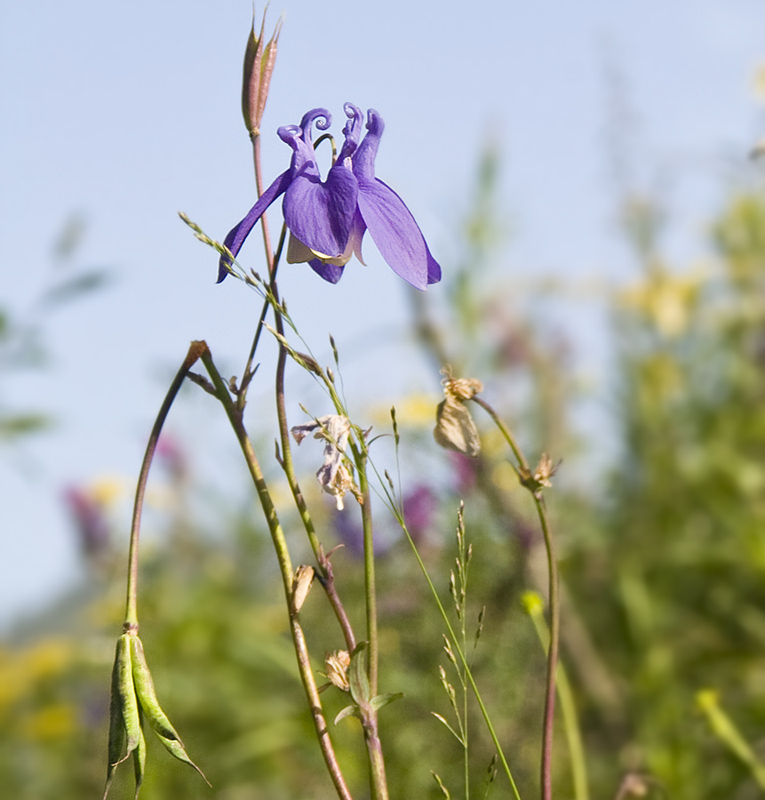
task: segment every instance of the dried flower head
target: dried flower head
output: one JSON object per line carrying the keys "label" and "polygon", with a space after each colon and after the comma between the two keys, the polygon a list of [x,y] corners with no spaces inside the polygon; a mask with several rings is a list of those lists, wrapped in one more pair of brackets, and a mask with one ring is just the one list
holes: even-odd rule
{"label": "dried flower head", "polygon": [[339,510],[344,509],[343,498],[346,492],[355,489],[345,452],[350,432],[350,421],[343,415],[327,415],[311,422],[296,426],[290,429],[298,445],[310,433],[314,433],[314,438],[325,439],[324,462],[316,474],[318,480],[324,491],[334,496]]}
{"label": "dried flower head", "polygon": [[552,485],[550,480],[554,475],[558,468],[560,462],[554,464],[551,457],[548,453],[542,453],[539,463],[533,475],[534,480],[542,487],[551,488]]}
{"label": "dried flower head", "polygon": [[327,654],[325,658],[328,679],[338,688],[347,693],[350,689],[348,678],[348,672],[351,660],[348,652],[344,650],[340,650]]}
{"label": "dried flower head", "polygon": [[480,451],[480,439],[474,422],[465,402],[483,390],[483,384],[477,379],[456,379],[452,376],[451,368],[447,366],[441,371],[446,377],[441,381],[444,388],[445,398],[439,405],[437,409],[434,437],[437,443],[447,449],[457,451],[476,458]]}
{"label": "dried flower head", "polygon": [[527,468],[521,468],[517,470],[522,485],[527,488],[535,494],[540,493],[542,488],[552,488],[551,478],[555,475],[560,465],[560,461],[554,463],[550,455],[546,453],[543,453],[538,464],[533,473]]}

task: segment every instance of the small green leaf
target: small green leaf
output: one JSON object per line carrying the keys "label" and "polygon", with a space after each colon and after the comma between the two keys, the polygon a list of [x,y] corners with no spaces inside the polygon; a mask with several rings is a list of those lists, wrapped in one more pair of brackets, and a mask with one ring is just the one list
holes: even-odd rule
{"label": "small green leaf", "polygon": [[369,682],[366,670],[366,657],[364,652],[367,646],[367,642],[360,642],[356,647],[351,654],[351,663],[349,669],[348,677],[351,695],[358,705],[365,705],[369,703],[371,699],[371,694]]}
{"label": "small green leaf", "polygon": [[361,715],[359,707],[355,704],[353,704],[346,707],[340,711],[337,715],[334,720],[334,724],[337,725],[339,721],[348,717],[353,716],[360,719]]}
{"label": "small green leaf", "polygon": [[391,703],[399,699],[403,698],[404,694],[400,692],[395,693],[388,693],[376,696],[371,701],[371,705],[374,710],[378,710]]}

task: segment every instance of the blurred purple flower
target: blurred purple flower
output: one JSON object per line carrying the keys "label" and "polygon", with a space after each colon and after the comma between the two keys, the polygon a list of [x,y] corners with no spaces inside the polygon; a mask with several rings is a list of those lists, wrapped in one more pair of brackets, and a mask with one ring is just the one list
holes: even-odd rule
{"label": "blurred purple flower", "polygon": [[[356,106],[346,102],[344,109],[349,120],[343,130],[344,142],[336,161],[330,169],[325,181],[321,181],[310,132],[315,121],[319,130],[326,130],[332,121],[329,112],[319,107],[305,114],[299,126],[285,126],[278,129],[278,136],[294,150],[290,167],[275,179],[244,218],[226,236],[224,244],[235,258],[249,234],[267,208],[282,194],[284,221],[291,234],[287,253],[288,264],[306,262],[325,280],[335,284],[342,275],[344,266],[354,253],[363,264],[361,242],[367,228],[384,259],[399,276],[420,290],[441,279],[440,267],[430,253],[421,231],[408,208],[394,191],[374,175],[375,160],[384,124],[375,110],[368,110],[367,134],[359,144],[363,114]],[[225,254],[219,261],[218,283],[225,278],[232,263]]]}
{"label": "blurred purple flower", "polygon": [[163,433],[160,437],[157,444],[156,455],[158,459],[161,463],[168,471],[173,480],[178,483],[184,482],[188,476],[189,470],[188,458],[186,453],[179,440],[173,434]]}
{"label": "blurred purple flower", "polygon": [[416,544],[423,539],[431,524],[437,507],[434,493],[427,485],[419,485],[404,497],[403,502],[404,519],[408,530]]}
{"label": "blurred purple flower", "polygon": [[454,469],[455,479],[455,491],[460,495],[471,492],[477,486],[478,472],[480,462],[476,459],[465,455],[459,452],[449,452],[448,455]]}
{"label": "blurred purple flower", "polygon": [[91,493],[78,487],[69,487],[64,492],[64,500],[74,521],[81,549],[85,557],[90,561],[98,561],[105,555],[109,544],[109,525],[102,504],[92,497]]}

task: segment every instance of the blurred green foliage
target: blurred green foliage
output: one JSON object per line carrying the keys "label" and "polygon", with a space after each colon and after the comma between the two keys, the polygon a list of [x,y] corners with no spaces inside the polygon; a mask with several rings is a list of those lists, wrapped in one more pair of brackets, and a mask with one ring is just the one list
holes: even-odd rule
{"label": "blurred green foliage", "polygon": [[[490,152],[481,170],[476,211],[466,223],[466,257],[444,274],[448,302],[432,308],[416,295],[413,336],[439,366],[448,360],[460,376],[481,378],[489,397],[520,435],[532,458],[544,450],[566,459],[549,495],[560,549],[564,593],[562,654],[580,713],[593,797],[739,798],[762,796],[754,765],[765,749],[765,224],[765,198],[753,192],[731,198],[713,227],[714,256],[704,266],[683,272],[663,261],[655,246],[642,248],[642,275],[635,285],[611,293],[613,431],[619,440],[607,471],[589,466],[602,441],[577,441],[571,421],[579,396],[566,351],[544,314],[520,316],[487,269],[502,238],[491,215],[497,160]],[[189,516],[188,470],[179,467],[178,452],[168,487],[177,497],[142,557],[139,606],[143,639],[161,702],[214,787],[212,791],[150,739],[145,798],[332,798],[303,699],[272,551],[254,501],[215,508],[215,531]],[[545,589],[541,537],[501,442],[476,411],[485,449],[476,461],[435,449],[431,435],[437,395],[430,398],[404,398],[399,408],[407,491],[417,542],[446,603],[458,503],[464,498],[467,535],[474,547],[468,586],[468,616],[487,608],[473,667],[524,798],[537,796],[545,658],[520,600],[526,589]],[[109,671],[121,613],[125,554],[102,542],[106,551],[90,561],[89,590],[72,609],[9,637],[0,650],[0,785],[16,800],[100,797],[105,771]],[[379,508],[381,691],[406,693],[380,715],[392,797],[442,797],[429,771],[436,770],[455,798],[461,796],[460,747],[430,712],[450,716],[437,665],[450,667],[442,649],[442,626],[409,549]],[[363,628],[363,581],[351,516],[338,516],[308,476],[303,485],[326,550],[344,542],[332,558],[338,587],[358,630]],[[324,654],[343,645],[320,586],[315,584],[300,614],[317,671],[322,671]],[[335,729],[336,746],[355,796],[365,797],[366,776],[359,728],[351,718]],[[470,719],[476,797],[493,752],[476,713]],[[559,728],[556,761],[557,797],[573,797],[565,740]],[[738,751],[724,725],[702,712],[714,696],[736,730]],[[338,690],[330,687],[323,695],[329,720],[347,703]],[[132,774],[120,771],[111,796],[132,797]],[[301,528],[285,509],[285,528],[296,539]],[[508,796],[500,774],[492,796]]]}

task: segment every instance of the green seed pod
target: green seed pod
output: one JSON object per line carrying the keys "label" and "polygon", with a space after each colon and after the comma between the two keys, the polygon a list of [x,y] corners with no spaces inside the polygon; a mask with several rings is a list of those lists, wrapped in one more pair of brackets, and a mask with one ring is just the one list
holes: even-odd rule
{"label": "green seed pod", "polygon": [[157,733],[159,739],[168,751],[172,755],[177,759],[189,765],[196,770],[205,782],[211,787],[212,785],[201,770],[190,758],[187,754],[183,746],[179,740],[165,737]]}
{"label": "green seed pod", "polygon": [[132,657],[132,668],[135,691],[143,713],[160,740],[168,751],[177,759],[192,766],[202,777],[209,784],[203,772],[188,756],[179,735],[160,706],[156,696],[153,680],[146,659],[142,643],[137,636],[131,636],[130,648]]}
{"label": "green seed pod", "polygon": [[107,775],[103,798],[106,799],[118,764],[120,760],[125,741],[125,726],[123,721],[122,708],[119,691],[119,670],[121,639],[117,643],[111,681],[110,720],[108,744],[108,754]]}
{"label": "green seed pod", "polygon": [[138,747],[141,736],[141,725],[139,708],[134,686],[130,645],[130,641],[133,637],[129,634],[123,634],[118,641],[117,660],[119,667],[118,685],[124,723],[127,735],[127,751],[123,760]]}
{"label": "green seed pod", "polygon": [[[103,798],[107,797],[117,766],[128,758],[133,752],[142,747],[143,737],[141,726],[140,713],[133,682],[130,642],[131,634],[122,634],[117,641],[112,677],[107,775]],[[126,752],[122,756],[122,750],[126,743]]]}
{"label": "green seed pod", "polygon": [[133,636],[130,643],[132,659],[133,680],[136,694],[142,710],[151,727],[157,734],[166,738],[176,740],[182,744],[179,736],[158,703],[152,677],[146,659],[142,643],[138,636]]}
{"label": "green seed pod", "polygon": [[143,780],[145,772],[146,752],[146,746],[145,739],[142,728],[139,728],[139,736],[137,748],[133,752],[133,761],[135,780],[135,792],[134,799],[138,800],[139,793]]}

